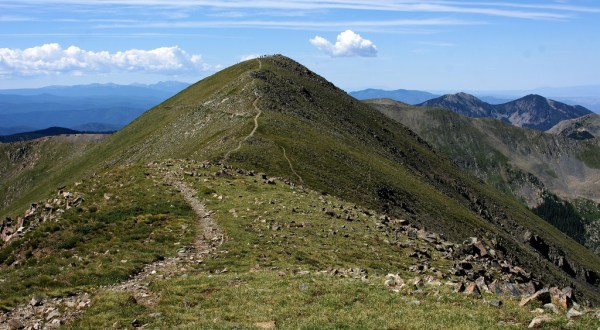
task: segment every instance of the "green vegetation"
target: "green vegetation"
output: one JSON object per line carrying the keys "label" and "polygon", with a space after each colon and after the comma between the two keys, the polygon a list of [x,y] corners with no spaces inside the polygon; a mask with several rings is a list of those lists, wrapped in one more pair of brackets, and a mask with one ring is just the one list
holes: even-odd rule
{"label": "green vegetation", "polygon": [[596,169],[600,169],[600,146],[593,144],[589,144],[584,150],[579,153],[578,158],[585,163],[588,167]]}
{"label": "green vegetation", "polygon": [[179,245],[188,244],[194,232],[194,216],[189,207],[176,192],[147,178],[140,167],[116,168],[83,181],[79,185],[67,187],[84,195],[84,201],[80,206],[66,210],[57,221],[46,221],[29,233],[0,248],[0,280],[3,288],[0,292],[0,307],[5,309],[25,300],[32,294],[58,296],[102,285],[112,284],[124,280],[141,269],[144,265],[174,253]]}
{"label": "green vegetation", "polygon": [[544,196],[544,201],[537,207],[533,209],[534,213],[546,220],[554,226],[574,239],[583,245],[585,242],[585,232],[584,221],[578,213],[574,206],[569,202],[560,200],[556,195],[548,194],[550,195]]}
{"label": "green vegetation", "polygon": [[[499,309],[491,305],[485,300],[498,298],[491,296],[478,299],[455,293],[448,287],[424,287],[418,292],[403,290],[399,293],[394,293],[382,285],[384,278],[380,276],[371,277],[366,281],[350,278],[341,278],[325,274],[292,275],[278,276],[276,271],[261,270],[251,273],[236,273],[216,275],[192,274],[157,283],[151,288],[165,298],[156,306],[131,305],[128,301],[128,295],[121,293],[104,293],[98,296],[90,310],[70,328],[77,329],[104,328],[129,328],[133,319],[139,320],[146,328],[211,329],[230,329],[235,328],[258,329],[260,323],[274,322],[278,329],[430,329],[434,328],[455,329],[509,329],[527,326],[534,315],[529,308],[520,308],[516,299],[502,298],[503,304]],[[600,323],[589,314],[568,327],[574,329],[588,329],[597,327]],[[568,319],[557,316],[554,321],[547,323],[544,328],[553,329],[567,327]]]}
{"label": "green vegetation", "polygon": [[[334,197],[288,185],[278,180],[271,184],[259,176],[220,174],[218,166],[199,170],[191,164],[185,169],[195,174],[186,178],[213,213],[214,220],[223,228],[228,239],[213,256],[166,280],[160,280],[160,274],[148,279],[150,292],[162,298],[155,304],[136,303],[129,292],[98,291],[89,310],[70,327],[76,329],[90,328],[129,327],[134,319],[147,328],[252,328],[256,323],[273,322],[280,328],[399,328],[416,329],[446,327],[507,328],[515,324],[527,325],[532,317],[531,309],[518,307],[519,299],[486,294],[483,299],[455,293],[450,285],[409,285],[397,292],[390,291],[384,284],[386,273],[398,273],[407,281],[416,276],[424,277],[438,270],[447,272],[452,263],[423,241],[377,228],[380,215]],[[573,325],[576,329],[599,325],[599,321],[589,316]],[[426,249],[432,256],[424,261],[408,256],[415,249]],[[409,269],[424,262],[434,267],[428,272],[418,275]],[[557,317],[548,327],[566,326],[566,318]],[[503,306],[495,307],[487,302],[493,299],[502,299]],[[344,272],[356,269],[360,272]]]}
{"label": "green vegetation", "polygon": [[[97,139],[102,136],[95,136],[81,137],[72,136],[66,137],[45,138],[32,141],[11,143],[0,143],[0,213],[9,205],[20,198],[29,191],[46,182],[48,178],[63,172],[64,166],[79,158],[91,147],[97,143]],[[19,204],[21,210],[28,204]],[[52,189],[56,188],[60,184],[56,184]],[[36,199],[43,198],[39,194]]]}
{"label": "green vegetation", "polygon": [[[58,295],[84,290],[94,293],[92,307],[73,327],[128,327],[133,320],[160,327],[250,327],[253,322],[274,321],[285,327],[410,327],[402,317],[418,325],[432,324],[496,326],[498,321],[525,323],[532,315],[515,310],[513,300],[500,312],[482,302],[453,294],[446,287],[414,293],[423,304],[395,306],[403,297],[379,286],[389,271],[407,278],[415,276],[409,267],[426,261],[431,277],[436,269],[446,273],[453,262],[420,240],[384,230],[377,223],[380,215],[403,219],[458,242],[472,236],[502,244],[497,252],[502,258],[515,260],[547,284],[578,287],[581,296],[593,302],[600,301],[598,292],[588,288],[581,278],[573,279],[520,240],[525,229],[539,236],[553,249],[561,251],[572,266],[600,273],[600,259],[516,202],[462,171],[405,127],[352,98],[309,70],[279,55],[240,63],[196,84],[148,112],[117,133],[39,181],[35,188],[23,193],[2,212],[8,216],[21,215],[30,203],[49,199],[60,185],[84,194],[82,205],[65,211],[58,221],[44,223],[1,249],[4,263],[0,278],[11,290],[0,293],[4,308],[28,299],[31,294]],[[227,237],[216,253],[198,263],[187,262],[178,276],[150,276],[149,292],[160,298],[148,304],[137,303],[128,294],[98,287],[123,281],[150,262],[173,256],[199,232],[192,210],[174,187],[164,185],[166,172],[175,172],[182,165],[186,182],[193,187]],[[367,270],[368,281],[332,278],[320,273],[334,268]],[[409,255],[417,248],[425,249],[429,256],[424,261]],[[229,166],[254,171],[255,175],[233,175]],[[490,163],[501,154],[480,153],[481,160]],[[160,163],[170,170],[154,172],[148,162]],[[197,167],[204,160],[224,166]],[[261,172],[269,179],[281,177],[266,184]],[[310,271],[305,278],[297,271]],[[405,316],[411,308],[416,315]],[[352,301],[351,309],[341,310]],[[48,280],[51,273],[58,281]],[[165,161],[174,158],[185,162]],[[471,305],[476,311],[464,310]]]}
{"label": "green vegetation", "polygon": [[[522,129],[493,119],[475,119],[462,116],[446,109],[413,107],[398,103],[391,100],[369,100],[368,103],[387,116],[413,129],[422,137],[452,159],[455,163],[514,199],[533,208],[539,206],[537,196],[547,194],[548,189],[554,189],[563,194],[569,194],[569,185],[589,187],[588,191],[595,197],[596,192],[590,180],[572,178],[585,176],[577,171],[578,166],[573,166],[575,172],[567,179],[575,181],[556,180],[559,176],[554,169],[564,174],[564,167],[554,167],[547,159],[554,156],[561,157],[556,162],[577,162],[577,152],[584,144],[573,147],[574,142],[537,131]],[[548,202],[539,209],[537,214],[545,217],[548,223],[556,225],[558,229],[563,230],[580,242],[592,247],[598,243],[591,243],[577,211],[570,206],[560,209],[558,200],[556,204]],[[586,165],[593,166],[593,154],[583,153],[589,157]],[[560,236],[555,233],[551,240],[561,240]],[[547,227],[546,223],[528,227]],[[561,210],[560,217],[551,211]],[[520,224],[531,222],[533,218],[529,218]],[[568,243],[562,239],[566,244],[574,247],[574,243]],[[561,219],[568,214],[570,219]],[[567,147],[556,147],[566,143]],[[574,150],[567,152],[563,149]]]}

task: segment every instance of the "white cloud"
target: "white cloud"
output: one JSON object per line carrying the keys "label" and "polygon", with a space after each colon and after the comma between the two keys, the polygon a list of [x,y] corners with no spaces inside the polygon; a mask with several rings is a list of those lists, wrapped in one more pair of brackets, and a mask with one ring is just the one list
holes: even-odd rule
{"label": "white cloud", "polygon": [[373,57],[377,56],[377,48],[372,41],[363,38],[359,35],[350,30],[346,30],[338,35],[336,43],[333,44],[324,38],[319,36],[316,36],[309,40],[311,44],[333,57]]}
{"label": "white cloud", "polygon": [[248,55],[242,55],[240,58],[240,62],[242,62],[253,59],[257,58],[261,55],[254,54],[250,54]]}
{"label": "white cloud", "polygon": [[263,10],[276,10],[284,12],[339,9],[402,12],[460,13],[528,19],[566,19],[571,17],[570,13],[599,13],[600,9],[596,6],[588,6],[568,5],[568,2],[560,1],[556,4],[541,4],[537,1],[520,2],[482,1],[401,0],[327,0],[289,0],[285,1],[275,0],[252,1],[242,0],[107,0],[100,1],[95,0],[20,0],[19,4],[36,5],[77,5],[100,6],[114,5],[131,6],[159,6],[178,10],[182,8],[197,8],[204,7],[234,12],[238,10],[252,9]]}
{"label": "white cloud", "polygon": [[125,72],[143,72],[165,74],[195,73],[196,72],[210,70],[214,68],[203,62],[200,55],[189,54],[177,46],[169,47],[164,47],[148,50],[133,49],[111,53],[107,51],[88,51],[75,46],[64,48],[59,44],[54,43],[25,49],[0,48],[0,76],[32,76],[62,74],[82,75],[88,73],[106,73],[118,71]]}

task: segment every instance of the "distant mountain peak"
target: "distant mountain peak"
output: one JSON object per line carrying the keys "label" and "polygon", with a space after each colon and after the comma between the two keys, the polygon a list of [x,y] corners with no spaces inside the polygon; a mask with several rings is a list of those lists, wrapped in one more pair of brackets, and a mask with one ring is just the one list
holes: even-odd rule
{"label": "distant mountain peak", "polygon": [[487,103],[470,94],[459,92],[461,93],[447,94],[434,99],[429,100],[422,103],[418,106],[439,107],[447,108],[457,113],[472,117],[490,117],[494,107]]}
{"label": "distant mountain peak", "polygon": [[508,122],[516,126],[535,129],[544,131],[555,125],[562,120],[576,118],[593,112],[581,106],[571,106],[557,101],[551,100],[537,94],[530,94],[516,100],[497,105],[493,105],[485,102],[472,95],[462,92],[454,94],[448,94],[419,104],[419,106],[438,107],[446,108],[460,114],[475,118],[484,117],[494,118]]}

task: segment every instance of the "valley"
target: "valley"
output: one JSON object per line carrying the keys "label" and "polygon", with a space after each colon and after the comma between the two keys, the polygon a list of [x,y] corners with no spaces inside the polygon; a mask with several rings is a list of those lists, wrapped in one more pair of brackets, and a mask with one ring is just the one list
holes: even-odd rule
{"label": "valley", "polygon": [[[600,140],[592,136],[588,139],[573,138],[573,132],[596,132],[594,124],[597,115],[587,115],[578,119],[561,122],[549,131],[553,134],[519,128],[496,120],[479,118],[470,118],[445,109],[414,107],[390,100],[379,99],[367,101],[385,114],[409,127],[434,146],[445,153],[459,166],[468,170],[476,176],[520,200],[531,209],[548,208],[550,203],[558,198],[558,204],[566,204],[563,208],[567,210],[560,215],[560,219],[553,219],[561,222],[555,224],[592,249],[598,252],[598,238],[595,234],[599,219],[598,215],[600,169],[594,158],[587,155],[596,155]],[[568,208],[596,210],[592,212],[572,210]],[[560,212],[555,207],[548,215]],[[584,125],[579,122],[589,123]]]}

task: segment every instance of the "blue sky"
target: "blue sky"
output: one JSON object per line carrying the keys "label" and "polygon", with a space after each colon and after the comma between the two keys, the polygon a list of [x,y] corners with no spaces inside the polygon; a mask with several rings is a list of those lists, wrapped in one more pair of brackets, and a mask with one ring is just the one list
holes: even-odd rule
{"label": "blue sky", "polygon": [[439,90],[507,90],[600,84],[600,4],[596,1],[493,1],[326,0],[261,0],[251,1],[229,0],[222,1],[204,0],[0,0],[0,89],[61,84],[156,82],[162,80],[196,81],[225,67],[259,54],[281,53],[295,59],[347,91],[367,88]]}

